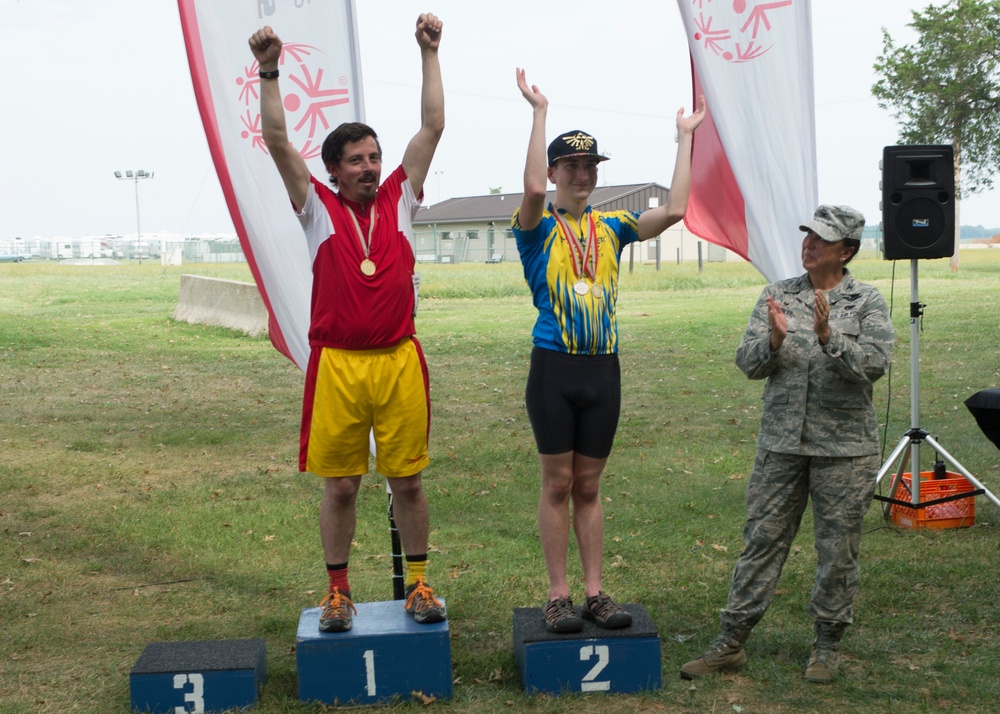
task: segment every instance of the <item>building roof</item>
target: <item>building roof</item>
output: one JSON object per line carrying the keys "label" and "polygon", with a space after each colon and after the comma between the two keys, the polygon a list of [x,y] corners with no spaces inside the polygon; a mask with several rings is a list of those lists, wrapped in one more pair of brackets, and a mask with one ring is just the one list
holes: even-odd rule
{"label": "building roof", "polygon": [[[507,223],[520,204],[523,193],[493,194],[449,199],[419,210],[413,224],[437,224],[499,221]],[[656,197],[660,206],[665,203],[670,189],[654,183],[611,186],[596,187],[591,195],[590,203],[593,208],[606,211],[617,210],[629,210],[640,212],[650,207],[649,198]],[[546,202],[554,200],[555,190],[547,192]]]}

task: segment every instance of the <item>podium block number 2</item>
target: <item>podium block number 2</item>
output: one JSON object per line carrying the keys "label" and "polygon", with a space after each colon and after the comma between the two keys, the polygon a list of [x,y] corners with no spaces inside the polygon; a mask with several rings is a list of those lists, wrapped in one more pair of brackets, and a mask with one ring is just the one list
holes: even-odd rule
{"label": "podium block number 2", "polygon": [[196,673],[190,674],[177,674],[174,676],[173,685],[175,689],[185,689],[187,685],[191,685],[192,691],[185,691],[184,696],[184,702],[193,704],[194,708],[188,708],[187,704],[175,707],[174,710],[175,714],[186,714],[190,713],[201,714],[205,713],[204,688],[204,678],[202,674]]}
{"label": "podium block number 2", "polygon": [[609,647],[605,645],[598,645],[594,646],[583,646],[580,650],[580,661],[587,661],[595,657],[597,661],[584,677],[581,683],[581,692],[610,691],[610,681],[596,681],[598,675],[605,669],[609,662]]}

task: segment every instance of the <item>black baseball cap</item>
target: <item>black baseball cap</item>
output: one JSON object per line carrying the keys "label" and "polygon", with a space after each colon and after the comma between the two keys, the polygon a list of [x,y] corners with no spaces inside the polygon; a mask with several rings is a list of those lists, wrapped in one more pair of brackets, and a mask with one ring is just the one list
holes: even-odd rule
{"label": "black baseball cap", "polygon": [[547,151],[548,165],[553,166],[557,160],[570,157],[591,157],[596,158],[598,162],[609,160],[608,156],[601,155],[598,151],[596,139],[588,133],[578,130],[574,130],[564,133],[555,138],[549,145]]}

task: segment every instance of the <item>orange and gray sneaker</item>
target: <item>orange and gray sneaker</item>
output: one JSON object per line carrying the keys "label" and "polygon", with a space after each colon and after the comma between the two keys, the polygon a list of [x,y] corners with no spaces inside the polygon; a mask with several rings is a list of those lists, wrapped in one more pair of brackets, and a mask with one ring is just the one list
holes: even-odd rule
{"label": "orange and gray sneaker", "polygon": [[446,619],[446,610],[444,604],[434,596],[433,590],[425,584],[422,578],[418,578],[417,582],[406,588],[406,599],[404,605],[405,611],[413,616],[416,623],[421,624],[426,624],[442,622]]}
{"label": "orange and gray sneaker", "polygon": [[350,591],[341,592],[335,587],[320,603],[319,630],[323,632],[344,632],[352,629],[352,611],[355,615],[357,611],[350,597]]}

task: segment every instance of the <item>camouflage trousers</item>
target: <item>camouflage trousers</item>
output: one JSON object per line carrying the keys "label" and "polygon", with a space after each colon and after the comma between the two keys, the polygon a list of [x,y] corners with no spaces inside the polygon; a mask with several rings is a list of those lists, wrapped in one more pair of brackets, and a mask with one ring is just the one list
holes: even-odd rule
{"label": "camouflage trousers", "polygon": [[726,607],[721,614],[723,630],[750,629],[758,623],[771,603],[778,581],[810,497],[813,505],[814,541],[818,562],[816,577],[808,609],[809,614],[816,620],[850,624],[853,620],[853,604],[859,584],[859,556],[863,517],[871,504],[880,463],[878,454],[855,457],[825,457],[790,455],[758,449],[752,474],[746,492],[747,519],[743,533],[744,546],[734,570]]}

